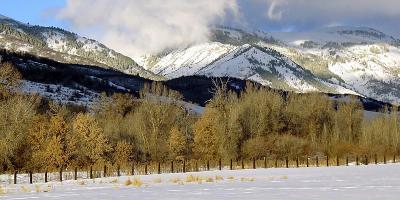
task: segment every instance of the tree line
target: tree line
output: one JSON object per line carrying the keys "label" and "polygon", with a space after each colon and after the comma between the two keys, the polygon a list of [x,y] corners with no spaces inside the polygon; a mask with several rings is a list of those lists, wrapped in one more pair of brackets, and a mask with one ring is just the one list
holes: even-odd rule
{"label": "tree line", "polygon": [[21,94],[17,92],[21,77],[18,71],[10,64],[0,64],[0,171],[21,170],[49,171],[67,167],[84,167],[107,164],[122,166],[135,162],[165,162],[173,160],[195,159],[210,160],[219,158],[226,159],[239,159],[282,158],[309,155],[327,155],[338,156],[353,155],[396,154],[400,153],[400,134],[397,108],[386,109],[375,119],[365,119],[362,106],[356,99],[350,98],[340,101],[335,101],[323,94],[283,94],[248,83],[243,93],[229,92],[224,83],[217,84],[213,97],[207,104],[203,114],[193,113],[177,102],[183,97],[159,83],[146,86],[140,93],[140,99],[126,94],[102,95],[94,107],[86,110],[78,107],[60,104],[45,100],[36,95]]}

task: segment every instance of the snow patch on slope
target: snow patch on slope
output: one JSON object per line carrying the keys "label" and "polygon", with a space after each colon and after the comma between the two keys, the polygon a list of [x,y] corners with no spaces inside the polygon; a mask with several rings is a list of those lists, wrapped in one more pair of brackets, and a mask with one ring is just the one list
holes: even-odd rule
{"label": "snow patch on slope", "polygon": [[151,67],[146,66],[144,67],[151,70],[155,73],[165,76],[169,78],[175,78],[183,76],[187,76],[195,74],[200,70],[215,60],[234,50],[235,48],[234,46],[221,44],[222,43],[207,43],[198,45],[182,50],[178,50],[171,53],[166,56],[161,58],[157,64]]}
{"label": "snow patch on slope", "polygon": [[95,92],[91,91],[86,88],[76,89],[72,89],[70,88],[52,84],[43,84],[25,80],[22,83],[21,89],[20,91],[24,93],[35,94],[39,95],[43,97],[48,98],[57,102],[65,104],[72,104],[86,106],[90,106],[94,104],[96,100],[100,95]]}

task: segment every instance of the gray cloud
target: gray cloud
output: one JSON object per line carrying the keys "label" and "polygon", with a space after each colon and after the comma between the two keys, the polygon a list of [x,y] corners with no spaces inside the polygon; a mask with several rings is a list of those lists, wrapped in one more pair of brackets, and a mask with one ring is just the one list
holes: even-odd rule
{"label": "gray cloud", "polygon": [[76,31],[84,33],[101,41],[120,52],[133,57],[145,53],[153,53],[164,49],[177,47],[207,40],[209,33],[209,26],[215,24],[223,24],[254,29],[273,30],[306,30],[333,25],[368,26],[382,30],[396,36],[400,36],[400,0],[394,0],[255,0],[67,0],[67,5],[59,12],[59,17],[69,22]]}
{"label": "gray cloud", "polygon": [[93,31],[95,37],[111,47],[125,54],[133,57],[145,53],[153,53],[163,49],[186,45],[207,40],[209,33],[209,26],[213,24],[220,23],[228,13],[232,16],[236,16],[238,12],[237,2],[230,0],[204,0],[198,1],[176,0],[72,0],[68,0],[66,7],[61,10],[59,17],[70,22],[74,28],[80,31]]}
{"label": "gray cloud", "polygon": [[265,6],[265,19],[258,19],[261,24],[285,28],[292,26],[302,29],[338,24],[343,25],[368,26],[373,26],[395,34],[400,32],[400,0],[252,0],[256,3]]}

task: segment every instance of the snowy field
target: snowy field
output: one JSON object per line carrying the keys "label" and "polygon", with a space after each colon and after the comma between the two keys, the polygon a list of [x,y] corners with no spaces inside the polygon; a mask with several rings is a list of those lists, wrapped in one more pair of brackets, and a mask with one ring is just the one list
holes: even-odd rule
{"label": "snowy field", "polygon": [[108,178],[89,180],[68,181],[61,183],[54,183],[31,185],[3,186],[0,190],[0,199],[83,199],[87,200],[98,199],[206,199],[252,199],[303,199],[307,200],[316,199],[353,199],[399,199],[400,193],[400,165],[396,164],[380,165],[320,168],[280,169],[267,169],[205,172],[181,174],[170,174],[113,178]]}

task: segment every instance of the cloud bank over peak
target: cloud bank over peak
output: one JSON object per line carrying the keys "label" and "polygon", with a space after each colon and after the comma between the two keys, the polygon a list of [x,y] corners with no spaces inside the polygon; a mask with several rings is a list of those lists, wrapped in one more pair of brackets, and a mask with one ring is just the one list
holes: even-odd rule
{"label": "cloud bank over peak", "polygon": [[97,39],[114,49],[129,56],[135,57],[148,53],[157,53],[168,48],[183,47],[195,43],[206,41],[210,33],[210,25],[225,25],[254,30],[275,31],[306,31],[336,24],[351,26],[364,26],[378,29],[400,38],[400,0],[280,0],[67,0],[66,6],[59,11],[58,17],[68,22],[75,31]]}
{"label": "cloud bank over peak", "polygon": [[146,53],[155,53],[163,49],[173,48],[207,40],[209,33],[209,27],[213,24],[222,23],[226,15],[236,16],[238,12],[238,6],[236,1],[232,0],[204,0],[198,1],[176,0],[68,0],[65,8],[60,11],[59,17],[70,22],[73,28],[81,32],[88,32],[95,33],[94,37],[98,39],[107,45],[129,56],[134,57]]}

